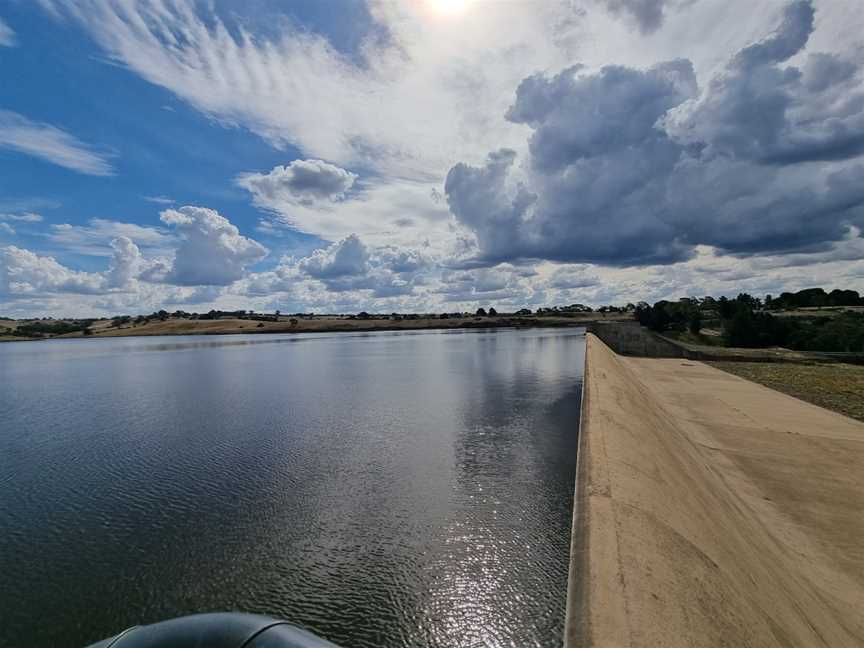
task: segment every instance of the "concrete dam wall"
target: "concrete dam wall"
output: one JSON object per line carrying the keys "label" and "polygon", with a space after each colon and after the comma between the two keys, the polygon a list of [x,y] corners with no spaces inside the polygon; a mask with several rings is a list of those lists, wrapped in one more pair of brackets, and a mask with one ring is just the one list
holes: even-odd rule
{"label": "concrete dam wall", "polygon": [[585,377],[565,644],[568,648],[715,647],[864,647],[864,424],[773,391],[700,363],[682,359],[623,358],[589,333]]}
{"label": "concrete dam wall", "polygon": [[683,348],[668,341],[653,333],[636,322],[599,322],[590,324],[588,330],[599,338],[611,349],[619,354],[629,356],[663,358],[678,358],[685,357],[686,352]]}

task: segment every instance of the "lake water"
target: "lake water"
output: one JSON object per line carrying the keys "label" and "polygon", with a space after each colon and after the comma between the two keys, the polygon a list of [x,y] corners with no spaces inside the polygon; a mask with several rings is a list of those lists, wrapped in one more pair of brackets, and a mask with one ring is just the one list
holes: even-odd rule
{"label": "lake water", "polygon": [[79,647],[134,625],[196,612],[234,610],[279,616],[349,648],[380,647],[559,646],[562,638],[584,348],[583,332],[576,328],[490,331],[102,339],[0,344],[0,646]]}

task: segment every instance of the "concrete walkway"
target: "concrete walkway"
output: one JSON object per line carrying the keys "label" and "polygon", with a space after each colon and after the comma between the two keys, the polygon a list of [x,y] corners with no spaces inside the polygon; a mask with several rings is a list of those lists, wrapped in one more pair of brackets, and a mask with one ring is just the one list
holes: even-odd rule
{"label": "concrete walkway", "polygon": [[571,647],[683,647],[864,646],[864,425],[697,362],[677,359],[636,359],[616,356],[594,336],[589,335],[566,644]]}

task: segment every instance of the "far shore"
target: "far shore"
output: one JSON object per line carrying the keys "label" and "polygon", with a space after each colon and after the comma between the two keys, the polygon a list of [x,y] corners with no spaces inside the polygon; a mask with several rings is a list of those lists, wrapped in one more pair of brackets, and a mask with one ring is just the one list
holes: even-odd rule
{"label": "far shore", "polygon": [[[395,319],[385,316],[362,319],[343,316],[281,317],[276,321],[263,321],[235,318],[208,320],[171,317],[164,320],[151,320],[141,324],[130,323],[115,327],[110,320],[95,321],[90,329],[93,333],[86,335],[81,331],[41,338],[6,336],[0,337],[0,341],[38,341],[49,339],[129,337],[148,336],[312,333],[435,330],[530,327],[584,327],[597,321],[610,321],[631,320],[633,315],[620,313],[587,313],[570,316],[546,316],[510,315],[457,317],[442,319],[438,317],[421,316],[415,319]],[[7,320],[1,324],[9,326],[11,321]]]}

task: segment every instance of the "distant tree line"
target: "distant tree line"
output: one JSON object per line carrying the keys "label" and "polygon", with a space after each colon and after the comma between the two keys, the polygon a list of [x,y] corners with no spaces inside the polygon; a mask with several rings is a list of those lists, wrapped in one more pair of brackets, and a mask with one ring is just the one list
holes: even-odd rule
{"label": "distant tree line", "polygon": [[850,306],[864,306],[864,300],[857,291],[835,289],[829,293],[821,288],[812,288],[793,293],[784,291],[777,299],[769,295],[765,298],[765,307],[770,310],[776,310],[802,308],[816,308]]}
{"label": "distant tree line", "polygon": [[237,319],[260,321],[278,321],[282,313],[277,310],[274,314],[258,313],[251,310],[238,310],[232,311],[212,310],[206,313],[192,313],[181,310],[171,312],[160,310],[147,315],[139,315],[135,317],[128,315],[116,316],[111,318],[111,326],[119,327],[131,324],[145,324],[152,321],[165,321],[172,319],[204,320]]}
{"label": "distant tree line", "polygon": [[816,311],[806,316],[778,316],[777,311],[798,308],[859,306],[864,304],[855,290],[835,290],[827,293],[822,289],[809,289],[795,293],[784,293],[774,300],[770,295],[763,301],[744,292],[732,299],[707,297],[703,299],[684,298],[676,302],[660,301],[651,306],[642,302],[636,309],[636,318],[643,325],[657,332],[688,332],[698,337],[705,321],[715,322],[721,330],[723,343],[731,347],[755,348],[776,346],[805,351],[848,352],[864,352],[864,312],[845,311],[820,314]]}
{"label": "distant tree line", "polygon": [[42,320],[29,322],[19,325],[14,332],[15,336],[26,337],[37,337],[61,335],[76,332],[82,331],[86,334],[90,331],[90,327],[95,320],[93,319],[77,320],[49,321]]}

